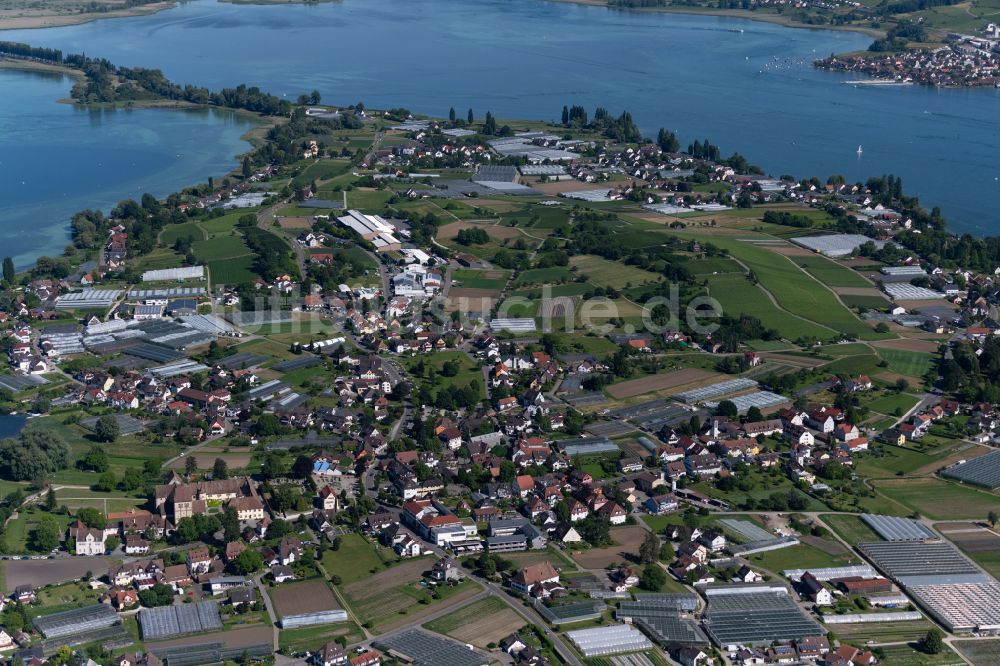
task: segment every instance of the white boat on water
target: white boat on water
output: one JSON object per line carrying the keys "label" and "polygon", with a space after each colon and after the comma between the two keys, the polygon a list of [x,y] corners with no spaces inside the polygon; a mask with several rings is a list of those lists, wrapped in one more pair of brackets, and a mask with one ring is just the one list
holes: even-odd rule
{"label": "white boat on water", "polygon": [[859,157],[861,157],[863,153],[863,150],[862,145],[859,144],[859,145],[856,152]]}

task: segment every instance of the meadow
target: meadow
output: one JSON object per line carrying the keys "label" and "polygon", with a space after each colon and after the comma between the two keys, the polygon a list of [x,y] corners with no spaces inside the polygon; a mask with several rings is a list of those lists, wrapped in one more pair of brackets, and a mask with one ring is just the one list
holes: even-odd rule
{"label": "meadow", "polygon": [[723,312],[732,316],[742,314],[757,317],[767,327],[777,330],[782,337],[792,340],[804,337],[826,339],[834,335],[833,331],[806,320],[793,316],[776,307],[762,290],[753,284],[742,274],[723,274],[708,277],[709,295],[718,300],[723,308]]}
{"label": "meadow", "polygon": [[790,256],[786,258],[800,267],[804,268],[810,275],[829,287],[871,287],[872,283],[855,271],[819,254],[806,256]]}
{"label": "meadow", "polygon": [[[792,261],[804,257],[777,257],[773,251],[746,241],[721,235],[682,233],[680,235],[715,244],[725,249],[754,272],[762,287],[771,293],[781,307],[790,312],[839,332],[855,335],[863,339],[879,339],[893,336],[875,333],[869,325],[859,319],[839,302],[834,294],[819,281],[797,267]],[[838,270],[849,273],[849,269],[836,267],[823,273],[843,276]],[[820,337],[831,338],[831,332]]]}
{"label": "meadow", "polygon": [[889,365],[890,369],[901,374],[919,378],[924,376],[931,368],[933,364],[933,358],[929,353],[880,347],[878,353]]}
{"label": "meadow", "polygon": [[881,494],[929,518],[940,520],[963,519],[985,519],[990,510],[1000,512],[1000,497],[986,491],[931,477],[926,478],[877,480],[872,483]]}

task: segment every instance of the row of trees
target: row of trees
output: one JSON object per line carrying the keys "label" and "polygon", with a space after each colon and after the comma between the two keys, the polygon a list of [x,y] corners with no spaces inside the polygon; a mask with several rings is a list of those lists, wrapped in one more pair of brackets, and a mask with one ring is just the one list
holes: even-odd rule
{"label": "row of trees", "polygon": [[604,107],[597,107],[594,112],[592,120],[588,120],[588,114],[581,105],[563,106],[562,117],[562,122],[564,126],[598,131],[608,138],[616,141],[633,143],[641,141],[641,134],[629,111],[624,111],[620,116],[614,117]]}

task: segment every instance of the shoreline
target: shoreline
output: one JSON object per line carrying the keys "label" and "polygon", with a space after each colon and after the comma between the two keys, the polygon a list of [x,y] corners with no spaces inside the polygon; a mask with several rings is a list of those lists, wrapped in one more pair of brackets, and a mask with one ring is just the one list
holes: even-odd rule
{"label": "shoreline", "polygon": [[842,25],[822,25],[802,23],[778,14],[768,14],[746,10],[734,9],[726,9],[674,6],[635,8],[609,6],[605,0],[546,0],[544,1],[598,7],[602,7],[611,10],[644,14],[649,13],[658,13],[724,17],[729,18],[738,18],[748,20],[775,24],[790,28],[855,32],[876,38],[885,37],[885,31],[860,26]]}
{"label": "shoreline", "polygon": [[[55,99],[53,103],[89,108],[112,110],[132,110],[153,109],[176,110],[219,110],[242,116],[253,120],[255,125],[240,135],[239,139],[247,144],[247,149],[233,156],[233,166],[221,174],[211,174],[220,180],[225,178],[238,176],[242,158],[263,145],[266,134],[270,129],[286,121],[284,117],[265,116],[253,111],[202,104],[196,104],[179,100],[144,100],[129,102],[82,104],[69,97]],[[0,70],[21,71],[40,74],[57,74],[71,77],[77,81],[86,80],[86,76],[81,70],[67,66],[0,56]],[[43,253],[38,255],[27,265],[17,270],[19,274],[32,269],[37,263],[37,259],[42,256],[60,257],[64,254],[48,255]],[[69,220],[65,220],[64,227],[69,231]],[[80,268],[76,264],[73,269]],[[185,186],[190,187],[196,182]]]}
{"label": "shoreline", "polygon": [[71,14],[46,14],[35,16],[0,17],[0,31],[11,30],[56,28],[83,24],[103,19],[125,18],[150,15],[176,7],[182,0],[165,0],[156,3],[124,9],[118,9],[105,12],[90,12]]}
{"label": "shoreline", "polygon": [[[85,74],[79,70],[68,66],[45,63],[39,61],[23,60],[0,55],[0,69],[40,73],[59,74],[72,77],[78,81],[85,80]],[[56,100],[61,103],[64,100]]]}

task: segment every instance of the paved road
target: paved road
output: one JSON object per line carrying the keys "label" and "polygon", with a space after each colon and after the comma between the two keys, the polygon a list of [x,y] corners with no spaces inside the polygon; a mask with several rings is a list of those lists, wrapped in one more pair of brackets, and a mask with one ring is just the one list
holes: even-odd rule
{"label": "paved road", "polygon": [[223,438],[223,436],[211,436],[196,445],[186,449],[176,456],[167,460],[161,465],[161,469],[165,469],[174,462],[182,458],[197,457],[197,452],[210,443],[214,443],[218,440]]}
{"label": "paved road", "polygon": [[254,581],[261,591],[261,595],[271,622],[272,630],[272,650],[277,653],[279,646],[279,631],[277,623],[278,619],[266,589],[261,580],[264,574],[262,573],[254,577]]}

